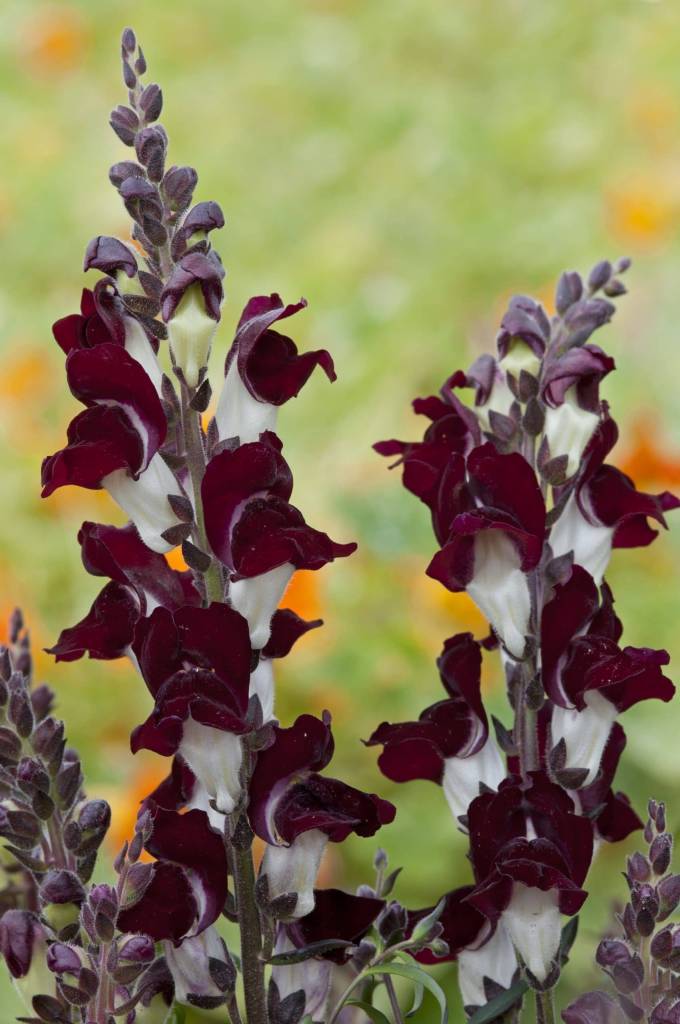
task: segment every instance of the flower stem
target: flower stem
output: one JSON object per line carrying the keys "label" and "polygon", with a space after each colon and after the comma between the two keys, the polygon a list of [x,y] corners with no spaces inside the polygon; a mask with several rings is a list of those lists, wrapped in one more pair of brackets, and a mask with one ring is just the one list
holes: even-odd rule
{"label": "flower stem", "polygon": [[[191,409],[189,403],[190,399],[188,387],[182,382],[181,391],[181,410],[183,434],[187,464],[193,489],[197,537],[198,545],[204,552],[209,553],[201,496],[201,486],[205,470],[205,453],[200,422],[200,414]],[[213,557],[209,567],[204,574],[207,602],[224,600],[224,587],[219,566]]]}
{"label": "flower stem", "polygon": [[241,945],[241,962],[247,1024],[267,1024],[267,1015],[264,976],[264,963],[262,957],[262,937],[259,914],[255,896],[255,875],[252,856],[252,834],[245,820],[242,816],[233,826],[231,848]]}
{"label": "flower stem", "polygon": [[389,975],[385,975],[383,979],[385,987],[387,991],[395,1024],[403,1024],[403,1017],[392,979]]}
{"label": "flower stem", "polygon": [[536,1019],[537,1024],[555,1024],[555,1011],[553,997],[553,989],[546,991],[535,991]]}

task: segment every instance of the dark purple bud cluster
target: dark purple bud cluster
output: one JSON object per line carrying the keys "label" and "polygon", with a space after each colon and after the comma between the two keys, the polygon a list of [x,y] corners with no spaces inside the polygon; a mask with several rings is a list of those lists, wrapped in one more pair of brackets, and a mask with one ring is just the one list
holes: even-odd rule
{"label": "dark purple bud cluster", "polygon": [[671,1020],[680,1004],[680,925],[672,923],[664,924],[680,905],[680,875],[670,873],[673,842],[673,835],[667,828],[665,804],[650,799],[644,835],[647,845],[646,853],[637,852],[628,858],[625,876],[629,889],[629,899],[619,916],[623,932],[622,936],[604,938],[597,947],[596,962],[612,982],[616,995],[610,996],[602,992],[590,993],[577,999],[562,1015],[566,1024],[598,1024],[611,1021],[620,1024],[626,1019],[637,1024],[644,1019],[658,1021]]}

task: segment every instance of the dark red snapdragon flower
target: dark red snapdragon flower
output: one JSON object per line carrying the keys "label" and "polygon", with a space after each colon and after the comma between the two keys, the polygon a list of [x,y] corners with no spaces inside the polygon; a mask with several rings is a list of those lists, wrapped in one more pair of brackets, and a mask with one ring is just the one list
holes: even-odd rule
{"label": "dark red snapdragon flower", "polygon": [[202,493],[207,535],[213,551],[230,572],[230,601],[249,621],[253,648],[263,648],[269,639],[272,616],[295,569],[318,569],[336,558],[350,555],[356,548],[356,543],[338,544],[325,534],[307,525],[301,512],[289,502],[293,483],[290,469],[281,453],[282,444],[274,434],[264,433],[259,440],[224,450],[213,456],[207,466],[202,486]]}
{"label": "dark red snapdragon flower", "polygon": [[442,684],[450,697],[425,709],[417,721],[394,724],[383,722],[367,741],[368,745],[382,744],[384,749],[378,760],[378,766],[385,776],[397,782],[425,779],[441,784],[455,820],[465,816],[469,804],[479,793],[480,785],[495,789],[505,776],[505,767],[494,740],[490,739],[487,718],[481,699],[481,645],[468,633],[449,637],[437,662]]}
{"label": "dark red snapdragon flower", "polygon": [[497,793],[484,793],[473,801],[468,811],[471,857],[477,884],[466,899],[494,924],[502,921],[527,968],[538,982],[544,982],[551,974],[559,946],[561,930],[560,914],[576,914],[587,896],[582,886],[591,862],[593,847],[593,827],[589,820],[576,814],[574,803],[564,789],[548,780],[544,773],[530,773],[527,782],[512,776],[501,783]]}
{"label": "dark red snapdragon flower", "polygon": [[303,917],[314,907],[314,885],[322,856],[328,841],[341,842],[353,832],[361,836],[372,836],[383,825],[392,821],[396,812],[392,804],[372,794],[365,793],[340,781],[318,774],[330,762],[334,748],[329,715],[320,720],[310,715],[301,715],[290,728],[274,727],[274,740],[271,746],[259,752],[256,766],[250,783],[248,813],[253,831],[267,842],[262,869],[268,880],[270,894],[275,897],[291,891],[297,893],[297,903],[291,914],[294,918]]}

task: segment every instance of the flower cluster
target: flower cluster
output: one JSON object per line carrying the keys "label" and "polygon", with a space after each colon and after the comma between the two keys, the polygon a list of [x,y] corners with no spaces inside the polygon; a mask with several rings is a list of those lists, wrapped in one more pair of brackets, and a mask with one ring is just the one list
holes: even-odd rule
{"label": "flower cluster", "polygon": [[[448,638],[436,665],[447,697],[426,708],[415,722],[381,723],[367,743],[382,746],[378,767],[391,780],[427,779],[441,785],[457,825],[469,835],[473,883],[446,895],[441,920],[450,958],[458,961],[460,990],[469,1013],[513,985],[519,975],[544,999],[560,975],[562,918],[577,914],[587,895],[583,887],[594,851],[602,841],[617,841],[643,825],[625,796],[611,788],[626,739],[617,717],[643,699],[671,700],[675,687],[662,672],[669,659],[665,651],[621,645],[622,626],[604,575],[613,549],[647,545],[657,536],[651,522],[665,525],[665,513],[680,504],[672,494],[645,494],[607,459],[617,439],[618,429],[598,391],[602,380],[614,367],[614,361],[590,339],[615,313],[611,299],[626,292],[620,276],[628,269],[628,261],[602,262],[584,280],[575,271],[563,274],[556,289],[554,317],[549,318],[540,304],[525,296],[514,297],[501,321],[496,356],[481,355],[467,372],[454,372],[437,395],[414,401],[414,411],[430,421],[421,442],[383,441],[374,446],[381,455],[397,457],[405,486],[428,507],[438,547],[426,572],[452,592],[466,591],[490,623],[491,634],[478,642],[469,632]],[[509,729],[498,722],[492,736],[480,692],[482,655],[499,647],[514,721]],[[462,400],[466,388],[473,392],[470,404]]]}
{"label": "flower cluster", "polygon": [[[206,1007],[235,1002],[236,969],[215,925],[224,912],[238,921],[247,1018],[266,1024],[265,960],[325,937],[346,947],[361,939],[384,902],[314,888],[324,849],[352,834],[371,836],[395,816],[392,804],[322,773],[334,753],[330,716],[301,715],[289,728],[275,720],[274,666],[306,631],[321,626],[280,605],[292,576],[297,570],[316,570],[356,549],[309,525],[292,501],[293,477],[276,430],[278,408],[298,394],[317,366],[333,381],[334,364],[327,350],[300,353],[292,339],[276,328],[306,307],[305,301],[287,305],[275,294],[253,297],[242,312],[226,361],[213,415],[207,366],[222,311],[224,270],[210,235],[225,222],[216,202],[192,202],[198,178],[192,167],[167,166],[167,134],[158,122],[163,99],[158,85],[142,83],[147,63],[131,29],[122,38],[123,71],[129,103],[113,111],[110,124],[133,158],[114,164],[109,176],[133,222],[130,240],[98,235],[87,246],[83,268],[100,276],[83,292],[80,311],[56,322],[53,334],[64,353],[68,387],[85,408],[68,425],[66,445],[42,463],[43,496],[65,485],[105,489],[130,519],[125,527],[85,522],[78,535],[84,567],[106,582],[83,620],[63,631],[51,651],[58,660],[129,658],[153,700],[150,714],[132,733],[131,750],[149,749],[172,760],[167,780],[143,802],[134,840],[118,861],[119,885],[78,901],[82,906],[69,935],[69,952],[48,950],[62,989],[81,976],[91,943],[102,940],[110,960],[91,1019],[102,1023],[125,1011],[130,1022],[151,997]],[[116,965],[130,960],[128,939],[114,943],[114,931],[136,936],[135,957],[159,943],[162,954],[136,986],[118,993]],[[25,810],[10,813],[3,832],[23,851],[16,829],[31,829],[31,851],[38,837],[43,777],[24,783],[40,806],[29,819]],[[280,963],[269,1001],[296,996],[281,1020],[295,1024],[315,994],[296,990]],[[67,787],[71,806],[79,785],[79,768],[67,758],[54,785]],[[255,835],[266,844],[259,876],[255,877],[252,850]],[[186,569],[172,568],[166,555],[180,544]],[[33,1010],[45,1021],[59,1018],[37,1004]]]}
{"label": "flower cluster", "polygon": [[629,899],[619,916],[623,934],[610,936],[601,941],[596,952],[596,962],[609,979],[616,995],[599,990],[581,995],[561,1013],[565,1024],[625,1024],[626,1020],[637,1023],[644,1019],[657,1023],[677,1021],[680,1005],[680,925],[669,921],[680,903],[680,875],[671,873],[673,834],[667,829],[665,805],[651,799],[644,836],[647,847],[646,855],[638,851],[628,858],[625,877],[629,890]]}

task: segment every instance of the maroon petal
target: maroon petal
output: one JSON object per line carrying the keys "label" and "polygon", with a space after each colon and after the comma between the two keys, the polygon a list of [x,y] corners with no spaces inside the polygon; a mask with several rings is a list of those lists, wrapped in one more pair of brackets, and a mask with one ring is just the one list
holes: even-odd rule
{"label": "maroon petal", "polygon": [[638,491],[630,478],[613,466],[603,465],[591,478],[588,485],[589,506],[598,523],[615,528],[613,547],[629,547],[646,546],[654,540],[658,532],[649,526],[647,519],[652,518],[666,528],[664,512],[680,507],[680,501],[669,492],[653,495]]}
{"label": "maroon petal", "polygon": [[587,345],[571,348],[557,357],[550,358],[545,361],[541,378],[541,392],[543,400],[552,408],[556,408],[563,404],[566,393],[571,387],[575,387],[578,404],[582,408],[592,412],[599,412],[599,383],[608,373],[615,369],[614,360],[603,352],[597,345]]}
{"label": "maroon petal", "polygon": [[325,833],[332,842],[342,842],[352,833],[365,837],[374,835],[382,825],[390,823],[395,818],[396,810],[392,804],[373,794],[369,794],[350,786],[339,780],[311,773],[304,780],[291,786],[277,802],[274,817],[274,823],[277,835],[287,844],[292,843],[296,837],[307,831],[317,829]]}
{"label": "maroon petal", "polygon": [[568,581],[555,587],[554,597],[544,606],[541,619],[541,641],[543,685],[551,700],[563,707],[569,707],[569,700],[561,686],[559,669],[560,663],[566,654],[573,638],[581,632],[594,615],[598,606],[597,588],[590,574],[579,565],[574,565]]}
{"label": "maroon petal", "polygon": [[132,426],[137,428],[143,447],[143,462],[141,468],[145,468],[164,441],[167,431],[167,423],[159,397],[153,384],[141,364],[119,345],[102,344],[90,349],[75,350],[69,353],[66,363],[67,377],[70,388],[75,397],[88,406],[94,406],[98,403],[108,406],[113,405],[126,413]]}
{"label": "maroon petal", "polygon": [[[415,954],[415,959],[421,963],[432,964],[455,961],[462,950],[475,945],[482,930],[486,924],[486,918],[466,899],[474,889],[474,885],[466,885],[444,895],[444,907],[438,920],[444,929],[440,937],[449,945],[449,952],[443,957],[435,957],[431,951],[426,949]],[[434,907],[408,912],[408,934],[410,935],[416,924],[433,911]]]}
{"label": "maroon petal", "polygon": [[83,563],[88,573],[98,576],[106,576],[122,584],[130,584],[144,603],[150,596],[156,604],[174,610],[184,605],[200,605],[201,599],[193,584],[191,572],[181,573],[171,568],[164,557],[148,548],[142,541],[134,525],[130,524],[122,528],[90,522],[84,522],[78,535]]}
{"label": "maroon petal", "polygon": [[[315,906],[311,913],[286,925],[287,934],[294,946],[300,948],[315,943],[333,939],[337,939],[357,943],[366,935],[385,904],[385,900],[369,897],[355,896],[337,889],[315,890]],[[350,955],[346,950],[334,950],[322,955],[322,959],[327,959],[339,964],[346,962]]]}
{"label": "maroon petal", "polygon": [[661,673],[661,666],[668,664],[670,659],[667,651],[631,647],[621,648],[613,641],[605,637],[581,636],[573,640],[570,649],[569,659],[562,673],[563,685],[576,707],[582,709],[585,705],[585,694],[589,691],[598,691],[622,713],[641,700],[658,699],[668,702],[674,696],[675,688],[670,680]]}
{"label": "maroon petal", "polygon": [[499,333],[497,339],[498,352],[501,359],[507,354],[511,341],[518,338],[524,341],[538,357],[542,357],[550,337],[550,323],[542,306],[528,296],[518,295],[512,297],[507,310],[502,319]]}
{"label": "maroon petal", "polygon": [[267,658],[281,658],[287,656],[294,645],[304,634],[323,625],[323,620],[319,619],[310,621],[304,620],[291,609],[278,609],[272,618],[270,639],[262,651],[262,655]]}
{"label": "maroon petal", "polygon": [[395,724],[382,723],[369,739],[367,745],[383,744],[384,748],[377,765],[385,776],[396,782],[404,782],[422,778],[441,784],[445,758],[456,756],[467,756],[479,749],[478,743],[471,745],[480,731],[477,716],[463,699],[442,701],[426,709],[418,721]]}
{"label": "maroon petal", "polygon": [[100,405],[87,409],[72,420],[67,433],[68,446],[43,461],[41,472],[43,489],[42,496],[46,497],[59,487],[71,484],[91,489],[98,489],[104,477],[115,470],[125,468],[135,475],[143,469],[144,451],[140,436],[122,410],[115,407]]}
{"label": "maroon petal", "polygon": [[95,599],[87,615],[76,625],[62,631],[56,644],[47,651],[55,656],[57,661],[70,661],[80,659],[86,652],[91,658],[109,660],[121,657],[127,652],[133,640],[135,628],[140,616],[140,601],[129,587],[116,582],[109,582]]}
{"label": "maroon petal", "polygon": [[84,260],[84,271],[94,268],[113,276],[118,270],[122,270],[129,278],[133,278],[137,272],[137,262],[130,248],[118,239],[110,236],[97,236],[88,244]]}
{"label": "maroon petal", "polygon": [[238,372],[249,393],[257,400],[278,406],[297,395],[317,365],[321,367],[332,382],[336,379],[332,358],[325,349],[299,354],[295,343],[289,338],[270,329],[275,322],[288,317],[306,307],[306,300],[285,307],[276,293],[269,296],[259,296],[250,300],[241,316],[236,335],[225,364],[225,375],[233,360],[237,361]]}
{"label": "maroon petal", "polygon": [[140,900],[131,907],[121,911],[118,917],[118,926],[122,932],[146,934],[156,941],[167,939],[177,943],[191,931],[198,913],[195,895],[185,871],[180,866],[165,862],[154,864],[152,879]]}
{"label": "maroon petal", "polygon": [[449,638],[445,641],[443,650],[437,661],[437,665],[442,683],[451,698],[462,698],[468,705],[483,725],[485,730],[479,742],[479,750],[488,736],[487,719],[481,696],[481,669],[482,661],[481,646],[473,637],[471,633],[461,633]]}
{"label": "maroon petal", "polygon": [[222,280],[217,264],[207,256],[199,252],[193,252],[183,257],[173,270],[166,284],[161,297],[162,313],[163,319],[166,323],[172,319],[179,304],[187,289],[196,283],[201,287],[207,315],[216,321],[220,320],[220,309],[223,296]]}

